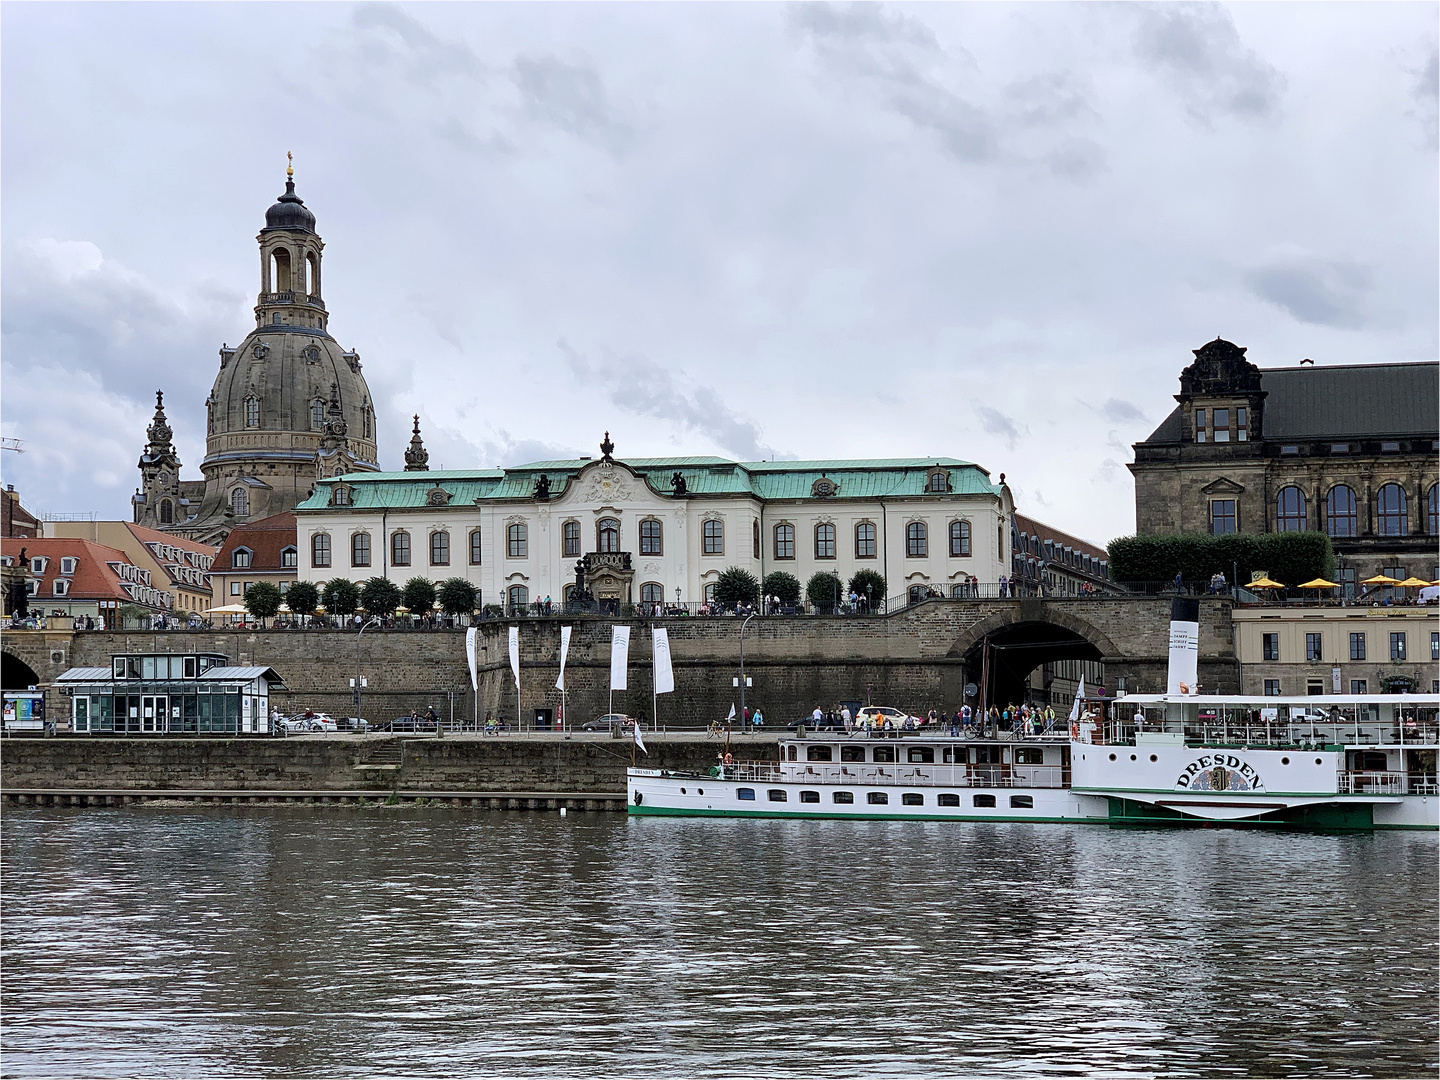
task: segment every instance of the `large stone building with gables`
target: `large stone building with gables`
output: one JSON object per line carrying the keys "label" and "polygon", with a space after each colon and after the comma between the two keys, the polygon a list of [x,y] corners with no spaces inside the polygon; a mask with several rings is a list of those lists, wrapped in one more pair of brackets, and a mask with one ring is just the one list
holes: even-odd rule
{"label": "large stone building with gables", "polygon": [[319,481],[314,495],[297,508],[300,580],[464,577],[479,588],[482,602],[518,609],[546,599],[560,605],[579,582],[602,604],[699,603],[710,597],[721,570],[737,565],[759,577],[782,569],[805,583],[817,572],[836,575],[839,592],[860,568],[874,569],[885,577],[889,596],[960,595],[971,580],[993,584],[1009,572],[1012,501],[1009,489],[977,465],[949,458],[794,462],[737,462],[711,457],[616,460],[607,436],[600,459],[549,461],[496,470],[428,471],[417,428],[404,472],[363,474]]}
{"label": "large stone building with gables", "polygon": [[1299,366],[1261,369],[1247,359],[1245,349],[1218,338],[1194,352],[1195,360],[1181,372],[1177,406],[1148,438],[1134,445],[1137,531],[1139,535],[1323,530],[1333,539],[1339,579],[1348,589],[1381,571],[1401,579],[1413,574],[1432,581],[1440,576],[1437,515],[1437,452],[1440,448],[1440,366],[1433,362]]}
{"label": "large stone building with gables", "polygon": [[318,478],[379,469],[374,408],[357,351],[342,348],[331,335],[322,290],[323,243],[316,229],[316,217],[296,194],[292,171],[287,168],[286,192],[266,211],[264,228],[259,232],[260,289],[254,309],[256,326],[236,347],[221,346],[219,368],[206,407],[207,441],[201,480],[184,480],[160,393],[139,464],[142,482],[133,499],[134,522],[217,546],[237,523],[262,519],[290,509],[309,495]]}

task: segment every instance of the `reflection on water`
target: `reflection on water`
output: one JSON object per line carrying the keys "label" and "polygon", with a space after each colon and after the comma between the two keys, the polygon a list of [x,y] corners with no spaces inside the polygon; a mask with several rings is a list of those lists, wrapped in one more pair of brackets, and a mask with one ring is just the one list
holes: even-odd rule
{"label": "reflection on water", "polygon": [[1437,838],[1433,835],[1311,836],[1212,831],[1114,832],[1100,827],[999,824],[637,819],[606,815],[256,808],[243,809],[10,810],[3,826],[4,1075],[351,1076],[401,1072],[421,1076],[961,1076],[1017,1072],[1035,1075],[1316,1076],[1433,1075],[1436,1059]]}

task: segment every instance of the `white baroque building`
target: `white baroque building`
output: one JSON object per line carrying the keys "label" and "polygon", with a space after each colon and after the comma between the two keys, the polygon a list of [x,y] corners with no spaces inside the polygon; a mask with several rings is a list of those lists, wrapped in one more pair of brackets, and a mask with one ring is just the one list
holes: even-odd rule
{"label": "white baroque building", "polygon": [[607,434],[601,458],[538,462],[504,470],[429,471],[417,428],[404,473],[366,472],[319,480],[312,496],[297,508],[300,579],[320,583],[333,578],[466,578],[480,590],[481,603],[518,607],[550,598],[559,605],[577,585],[577,567],[583,567],[584,585],[602,603],[696,603],[708,599],[721,570],[737,565],[758,577],[783,569],[805,585],[816,572],[835,574],[846,585],[858,569],[873,569],[884,576],[890,598],[935,589],[945,596],[962,595],[967,583],[993,584],[1009,572],[1013,501],[1008,488],[975,464],[948,458],[765,462],[737,462],[711,457],[615,460]]}

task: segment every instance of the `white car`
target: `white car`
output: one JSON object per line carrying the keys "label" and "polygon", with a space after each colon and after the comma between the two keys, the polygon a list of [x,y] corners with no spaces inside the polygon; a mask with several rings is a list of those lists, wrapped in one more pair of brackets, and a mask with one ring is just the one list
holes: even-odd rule
{"label": "white car", "polygon": [[334,718],[322,712],[308,711],[281,720],[285,730],[290,733],[307,732],[334,731],[339,730],[339,725]]}
{"label": "white car", "polygon": [[907,720],[911,721],[911,728],[921,728],[929,722],[924,718],[913,716],[901,710],[889,707],[880,707],[869,706],[860,709],[856,716],[856,725],[863,728],[884,728],[887,721],[891,730],[903,730]]}

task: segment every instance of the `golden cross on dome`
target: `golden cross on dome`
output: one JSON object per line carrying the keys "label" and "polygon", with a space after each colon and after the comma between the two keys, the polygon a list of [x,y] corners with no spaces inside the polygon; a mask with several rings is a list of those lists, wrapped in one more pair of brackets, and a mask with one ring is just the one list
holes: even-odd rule
{"label": "golden cross on dome", "polygon": [[293,153],[288,151],[287,152],[287,178],[293,178]]}

